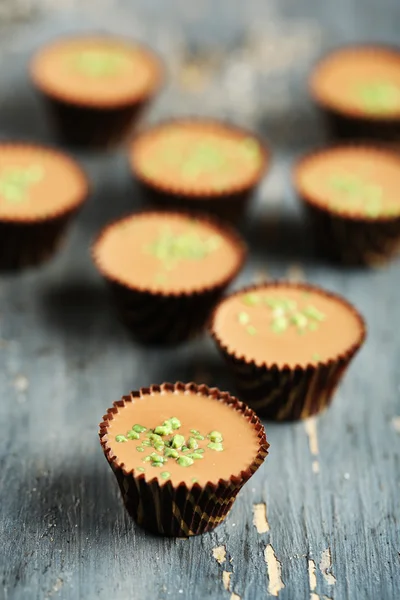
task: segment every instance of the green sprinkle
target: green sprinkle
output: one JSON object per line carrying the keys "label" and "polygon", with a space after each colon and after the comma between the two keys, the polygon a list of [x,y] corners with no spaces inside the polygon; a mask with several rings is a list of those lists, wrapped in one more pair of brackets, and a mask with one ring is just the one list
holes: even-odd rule
{"label": "green sprinkle", "polygon": [[39,165],[33,165],[26,168],[12,167],[6,168],[0,175],[0,194],[7,202],[17,203],[28,199],[29,187],[39,182],[43,178],[44,172],[43,168]]}
{"label": "green sprinkle", "polygon": [[[179,419],[175,417],[171,417],[168,421],[170,424],[173,430],[179,429],[181,427],[181,423]],[[166,424],[166,423],[167,422],[163,423]]]}
{"label": "green sprinkle", "polygon": [[369,82],[358,87],[358,95],[364,109],[369,112],[376,113],[384,113],[397,108],[400,106],[400,88],[390,82],[380,81],[376,81],[374,82]]}
{"label": "green sprinkle", "polygon": [[339,192],[342,192],[348,194],[358,194],[362,192],[363,182],[359,178],[349,175],[343,174],[345,175],[336,175],[330,178],[329,183],[332,188]]}
{"label": "green sprinkle", "polygon": [[198,430],[192,429],[190,431],[195,439],[200,441],[204,440],[204,436],[202,436]]}
{"label": "green sprinkle", "polygon": [[189,447],[185,445],[183,445],[181,449],[182,452],[185,452],[189,450]]}
{"label": "green sprinkle", "polygon": [[117,435],[115,438],[116,442],[120,443],[125,442],[129,441],[128,440],[126,436],[122,435]]}
{"label": "green sprinkle", "polygon": [[150,447],[151,445],[151,444],[150,440],[149,440],[146,439],[142,441],[142,445],[146,447]]}
{"label": "green sprinkle", "polygon": [[307,327],[308,321],[307,317],[301,313],[296,313],[291,316],[291,320],[293,324],[294,324],[300,329],[304,329]]}
{"label": "green sprinkle", "polygon": [[195,452],[187,455],[186,456],[195,460],[199,459],[203,459],[204,457],[202,453]]}
{"label": "green sprinkle", "polygon": [[224,449],[222,443],[215,442],[211,442],[207,445],[211,450],[218,451],[223,451]]}
{"label": "green sprinkle", "polygon": [[260,303],[260,298],[257,294],[251,293],[247,293],[249,294],[244,295],[241,299],[243,303],[249,306],[254,306]]}
{"label": "green sprinkle", "polygon": [[198,448],[196,451],[196,453],[204,453],[204,449],[202,448]]}
{"label": "green sprinkle", "polygon": [[187,456],[181,456],[177,461],[177,462],[180,466],[185,467],[191,466],[194,462],[195,461],[191,458]]}
{"label": "green sprinkle", "polygon": [[188,441],[187,442],[187,447],[191,449],[197,449],[199,445],[198,444],[198,443],[194,437],[189,437]]}
{"label": "green sprinkle", "polygon": [[319,354],[317,353],[316,353],[312,355],[312,359],[315,361],[320,361],[320,357],[321,358]]}
{"label": "green sprinkle", "polygon": [[167,471],[165,471],[160,473],[160,477],[163,479],[168,479],[170,477],[170,473]]}
{"label": "green sprinkle", "polygon": [[250,316],[245,312],[240,312],[238,315],[238,320],[240,324],[244,325],[248,324],[250,320]]}
{"label": "green sprinkle", "polygon": [[271,324],[271,329],[276,333],[282,333],[287,330],[288,326],[288,320],[284,315],[283,317],[279,317],[274,319]]}
{"label": "green sprinkle", "polygon": [[150,433],[146,435],[152,444],[156,443],[161,444],[165,445],[164,444],[164,442],[161,436],[155,433]]}
{"label": "green sprinkle", "polygon": [[171,447],[176,449],[180,449],[185,444],[185,440],[184,436],[177,434],[175,435],[174,435],[171,441]]}
{"label": "green sprinkle", "polygon": [[173,269],[180,260],[192,260],[194,261],[203,259],[219,248],[222,238],[218,235],[214,235],[207,237],[202,236],[196,231],[191,231],[179,234],[175,233],[170,227],[165,227],[155,241],[145,247],[145,251],[151,254],[163,262],[165,267]]}
{"label": "green sprinkle", "polygon": [[136,432],[132,430],[127,433],[127,438],[130,440],[136,440],[140,439],[140,435]]}
{"label": "green sprinkle", "polygon": [[146,431],[147,429],[147,428],[139,424],[135,424],[134,426],[133,424],[132,430],[138,433],[142,433]]}
{"label": "green sprinkle", "polygon": [[247,333],[250,335],[256,335],[257,331],[255,327],[252,325],[248,325],[246,329]]}
{"label": "green sprinkle", "polygon": [[175,459],[179,457],[179,455],[178,451],[172,448],[164,448],[164,455],[167,457],[173,458]]}
{"label": "green sprinkle", "polygon": [[89,49],[73,54],[70,58],[70,64],[75,69],[88,77],[93,78],[115,76],[120,70],[125,62],[124,57],[114,51]]}
{"label": "green sprinkle", "polygon": [[319,324],[317,322],[313,321],[312,321],[308,323],[308,329],[311,331],[315,331],[319,328]]}
{"label": "green sprinkle", "polygon": [[136,449],[138,452],[143,452],[146,450],[141,446],[137,446]]}
{"label": "green sprinkle", "polygon": [[160,452],[163,451],[164,447],[164,444],[155,443],[154,446],[154,448],[155,450]]}
{"label": "green sprinkle", "polygon": [[212,442],[221,442],[223,441],[223,437],[221,433],[218,431],[214,431],[216,430],[212,431],[207,435],[207,438]]}
{"label": "green sprinkle", "polygon": [[325,320],[325,314],[320,311],[315,307],[311,305],[309,305],[304,309],[303,313],[307,316],[318,321],[322,321]]}
{"label": "green sprinkle", "polygon": [[138,467],[135,469],[139,472],[145,472],[145,468],[143,467]]}
{"label": "green sprinkle", "polygon": [[198,479],[197,478],[193,478],[191,479],[192,483],[197,483],[198,481]]}
{"label": "green sprinkle", "polygon": [[150,458],[151,462],[152,462],[152,466],[159,466],[167,462],[167,459],[164,457],[156,453],[153,453],[148,457],[145,458]]}
{"label": "green sprinkle", "polygon": [[172,432],[172,428],[169,424],[167,425],[164,424],[164,425],[157,426],[154,431],[154,433],[159,435],[162,436],[170,435]]}

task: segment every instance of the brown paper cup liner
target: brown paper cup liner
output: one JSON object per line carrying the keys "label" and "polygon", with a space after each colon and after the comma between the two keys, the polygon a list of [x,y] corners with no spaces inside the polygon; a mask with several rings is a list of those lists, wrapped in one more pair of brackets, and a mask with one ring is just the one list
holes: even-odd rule
{"label": "brown paper cup liner", "polygon": [[[179,382],[174,384],[165,383],[160,386],[156,385],[133,392],[128,396],[124,396],[109,409],[100,424],[99,437],[105,456],[117,479],[125,506],[128,512],[138,525],[151,532],[165,536],[184,537],[201,534],[212,530],[226,518],[239,491],[261,465],[267,456],[269,447],[262,424],[253,411],[228,393],[220,391],[216,388],[209,388],[205,385],[187,384]],[[174,486],[170,481],[162,483],[156,478],[146,482],[144,474],[135,474],[134,470],[127,471],[124,464],[119,464],[108,444],[108,425],[120,408],[137,398],[153,393],[159,393],[163,391],[190,391],[200,395],[213,397],[216,401],[225,403],[245,417],[258,434],[259,450],[250,466],[236,475],[232,475],[229,480],[221,479],[216,483],[210,482],[203,486],[196,483],[189,486],[184,482]]]}
{"label": "brown paper cup liner", "polygon": [[[354,113],[350,110],[346,112],[336,109],[323,101],[314,90],[310,78],[309,85],[310,93],[314,102],[320,111],[333,137],[339,140],[369,140],[384,141],[398,145],[400,142],[400,117],[385,117],[362,115]],[[319,60],[314,67],[313,72],[325,62],[329,57],[334,55],[342,50],[363,49],[373,54],[375,50],[387,50],[399,54],[400,59],[400,48],[387,44],[375,44],[370,46],[363,44],[350,44],[352,45],[343,46],[336,50],[328,53]]]}
{"label": "brown paper cup liner", "polygon": [[[0,217],[0,270],[4,271],[21,269],[27,267],[36,266],[51,258],[62,244],[70,222],[79,211],[89,195],[90,187],[88,178],[73,158],[69,157],[63,151],[62,155],[68,158],[80,172],[84,183],[80,200],[71,207],[58,210],[55,202],[54,209],[46,215],[40,218],[27,216],[24,218]],[[34,149],[39,147],[29,143],[19,142],[16,145]],[[41,149],[61,154],[58,150],[48,147],[40,146]],[[13,146],[13,142],[3,142],[0,147]]]}
{"label": "brown paper cup liner", "polygon": [[[199,219],[216,225],[222,236],[231,238],[238,250],[238,263],[236,269],[227,273],[224,279],[214,284],[192,292],[173,293],[161,292],[151,292],[130,286],[102,271],[101,266],[96,260],[95,251],[96,244],[100,241],[106,230],[116,222],[112,223],[102,230],[92,246],[92,258],[96,266],[108,285],[120,318],[135,339],[142,343],[149,344],[177,344],[193,338],[203,330],[211,312],[226,288],[235,278],[243,266],[247,253],[245,244],[236,232],[228,226],[216,220],[203,215],[197,215]],[[150,214],[157,211],[144,211]]]}
{"label": "brown paper cup liner", "polygon": [[250,286],[235,293],[251,292],[266,287],[289,286],[306,291],[315,291],[326,296],[334,298],[355,314],[360,324],[360,335],[353,345],[344,353],[339,355],[324,363],[290,366],[279,366],[275,364],[264,364],[260,366],[239,353],[235,354],[229,352],[227,347],[215,331],[211,322],[210,332],[218,348],[226,362],[232,374],[240,397],[260,416],[270,420],[279,421],[291,421],[307,418],[324,410],[330,405],[334,393],[352,359],[363,343],[366,336],[366,328],[364,320],[354,307],[341,297],[311,285],[285,282],[272,282],[268,284]]}
{"label": "brown paper cup liner", "polygon": [[[252,180],[245,186],[233,186],[229,189],[217,192],[212,189],[200,192],[196,189],[182,188],[178,185],[174,188],[164,185],[159,181],[144,176],[135,166],[134,161],[130,160],[131,167],[133,175],[147,201],[154,206],[164,210],[181,210],[203,212],[213,214],[224,220],[237,223],[243,215],[254,192],[268,168],[270,160],[270,151],[259,137],[253,133],[228,123],[223,123],[207,119],[189,118],[191,119],[171,119],[145,130],[141,134],[147,134],[169,123],[178,123],[182,126],[197,122],[203,123],[207,126],[221,126],[221,124],[242,135],[254,138],[259,142],[263,156],[262,165]],[[131,148],[135,145],[135,138],[132,143]]]}
{"label": "brown paper cup liner", "polygon": [[394,149],[399,149],[400,145],[400,119],[387,119],[383,120],[363,118],[344,114],[327,107],[317,102],[317,105],[322,115],[333,138],[346,141],[359,140],[365,140],[384,141],[393,144]]}
{"label": "brown paper cup liner", "polygon": [[[330,260],[350,266],[378,266],[387,262],[400,252],[400,216],[386,216],[374,218],[367,218],[357,215],[341,214],[320,206],[313,198],[301,192],[296,182],[296,173],[301,167],[303,162],[325,150],[317,151],[308,154],[300,159],[294,169],[293,174],[294,186],[299,197],[306,209],[314,230],[315,240],[320,251]],[[368,149],[366,145],[352,143],[345,147],[363,148]],[[392,152],[386,148],[384,152]]]}
{"label": "brown paper cup liner", "polygon": [[156,56],[154,52],[145,46],[141,45],[145,53],[152,61],[156,68],[156,75],[152,86],[141,95],[124,104],[105,106],[96,103],[96,98],[90,103],[72,101],[66,97],[51,94],[47,89],[41,87],[30,73],[33,84],[45,102],[50,118],[59,141],[68,146],[85,148],[106,149],[115,147],[129,138],[134,127],[161,87],[164,77],[164,69],[160,59]]}

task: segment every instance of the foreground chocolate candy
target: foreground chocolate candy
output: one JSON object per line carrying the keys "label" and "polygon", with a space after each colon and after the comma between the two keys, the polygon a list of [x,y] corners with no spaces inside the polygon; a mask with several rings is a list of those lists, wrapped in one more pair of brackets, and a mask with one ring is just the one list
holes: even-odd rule
{"label": "foreground chocolate candy", "polygon": [[126,508],[135,521],[141,526],[155,533],[171,536],[188,536],[200,534],[213,529],[226,518],[238,492],[264,461],[269,447],[262,424],[252,410],[226,392],[203,385],[176,383],[166,383],[134,392],[115,403],[108,411],[100,425],[100,441],[106,457],[116,476]]}
{"label": "foreground chocolate candy", "polygon": [[258,414],[274,420],[293,420],[308,417],[326,408],[332,400],[333,393],[351,360],[365,339],[365,324],[358,312],[344,299],[314,286],[278,282],[253,286],[239,291],[222,300],[214,312],[210,332],[232,371],[240,397],[250,405]]}

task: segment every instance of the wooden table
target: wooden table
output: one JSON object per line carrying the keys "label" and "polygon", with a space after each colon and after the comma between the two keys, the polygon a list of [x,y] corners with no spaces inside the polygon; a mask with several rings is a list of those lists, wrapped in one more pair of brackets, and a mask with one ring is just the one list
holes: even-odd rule
{"label": "wooden table", "polygon": [[315,255],[302,214],[291,191],[289,174],[292,158],[324,137],[324,131],[306,96],[305,76],[311,63],[325,47],[348,41],[370,38],[398,42],[399,0],[338,0],[330,3],[310,0],[185,1],[143,0],[137,3],[86,0],[72,5],[63,0],[55,11],[31,14],[29,21],[3,28],[0,64],[0,134],[50,142],[51,134],[39,103],[26,80],[25,65],[32,48],[59,33],[92,27],[130,35],[150,42],[161,52],[169,67],[170,82],[148,116],[151,121],[165,115],[196,113],[227,117],[258,130],[274,146],[273,170],[262,186],[244,230],[253,255],[235,287],[264,276],[303,278],[345,295],[365,314],[369,327],[369,341],[354,362],[330,410],[317,419],[291,425],[266,425],[271,448],[269,459],[241,493],[227,521],[213,533],[187,540],[155,538],[138,529],[125,514],[114,477],[102,455],[96,429],[106,408],[128,390],[161,381],[193,380],[231,389],[231,383],[211,342],[206,339],[173,350],[145,349],[132,344],[108,304],[108,298],[88,256],[88,243],[107,220],[141,205],[122,153],[77,154],[94,181],[94,194],[73,228],[63,251],[46,267],[0,279],[0,382],[2,393],[0,460],[0,599],[26,600],[57,598],[74,600],[261,599],[278,596],[280,600],[397,600],[400,596],[400,461],[400,374],[400,303],[398,299],[399,261],[380,271],[342,270],[328,266]]}

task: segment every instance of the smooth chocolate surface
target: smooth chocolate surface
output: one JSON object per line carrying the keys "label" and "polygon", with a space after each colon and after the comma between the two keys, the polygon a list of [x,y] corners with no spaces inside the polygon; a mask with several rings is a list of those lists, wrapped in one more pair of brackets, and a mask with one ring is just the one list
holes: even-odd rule
{"label": "smooth chocolate surface", "polygon": [[147,95],[158,82],[160,75],[160,68],[152,54],[141,46],[110,36],[84,36],[62,39],[46,46],[34,57],[31,66],[31,73],[34,81],[45,93],[67,101],[97,106],[106,108],[124,105]]}
{"label": "smooth chocolate surface", "polygon": [[132,215],[108,227],[95,244],[94,249],[94,260],[104,274],[115,279],[128,286],[153,292],[176,293],[197,291],[221,283],[237,270],[242,260],[242,251],[235,240],[211,222],[176,213],[149,212]]}
{"label": "smooth chocolate surface", "polygon": [[[134,470],[135,475],[144,474],[146,481],[156,477],[162,481],[170,480],[175,486],[184,481],[189,486],[198,483],[203,486],[208,482],[217,483],[219,479],[228,479],[232,476],[239,476],[241,471],[249,468],[259,450],[259,440],[256,430],[243,415],[228,405],[209,396],[188,392],[165,392],[153,393],[137,398],[120,408],[108,425],[108,445],[117,458],[116,462],[127,471]],[[179,420],[180,426],[167,435],[161,435],[165,447],[158,449],[142,444],[149,439],[150,432],[173,417]],[[197,439],[198,448],[186,450],[174,446],[179,458],[165,456],[172,448],[167,444],[175,436],[183,436],[186,446],[193,437],[193,431],[199,432],[204,439]],[[125,438],[135,425],[145,427],[146,431],[139,433],[140,439],[129,439],[125,441],[117,441],[122,434]],[[192,464],[182,467],[178,461],[183,457],[190,457],[195,453],[204,457],[192,458]],[[156,464],[147,458],[154,453],[167,459],[163,464]],[[211,440],[220,438],[216,434],[221,434],[221,442]],[[224,447],[222,450],[209,447],[210,442],[216,448]],[[138,452],[137,447],[145,449]]]}
{"label": "smooth chocolate surface", "polygon": [[304,158],[299,164],[295,172],[295,182],[301,195],[319,206],[344,215],[352,215],[367,218],[391,217],[400,215],[400,198],[399,194],[400,180],[400,157],[394,152],[377,148],[365,146],[339,146],[321,151]]}
{"label": "smooth chocolate surface", "polygon": [[316,99],[331,108],[355,116],[367,116],[373,119],[380,119],[400,117],[400,53],[388,47],[356,47],[344,48],[332,54],[318,64],[310,80],[312,92]]}
{"label": "smooth chocolate surface", "polygon": [[346,352],[359,340],[363,330],[361,318],[343,301],[320,292],[277,284],[273,286],[261,286],[251,291],[232,295],[223,301],[216,310],[212,326],[214,333],[229,352],[239,357],[244,356],[246,361],[253,361],[258,365],[273,365],[294,367],[328,361]]}
{"label": "smooth chocolate surface", "polygon": [[152,181],[158,186],[169,189],[179,189],[183,192],[204,193],[218,193],[252,185],[259,176],[265,161],[264,151],[256,138],[245,132],[219,123],[208,121],[171,121],[155,127],[138,136],[132,145],[130,158],[135,171]]}
{"label": "smooth chocolate surface", "polygon": [[74,161],[64,154],[39,146],[11,144],[0,144],[0,218],[15,220],[39,219],[48,217],[76,207],[82,202],[87,192],[87,180],[81,169]]}

